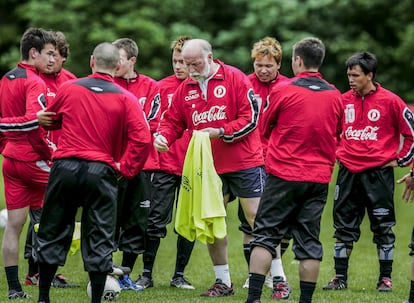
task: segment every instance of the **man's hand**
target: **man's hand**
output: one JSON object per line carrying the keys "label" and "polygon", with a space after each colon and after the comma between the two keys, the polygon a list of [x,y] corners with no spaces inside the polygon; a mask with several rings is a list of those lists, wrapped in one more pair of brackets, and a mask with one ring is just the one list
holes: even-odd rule
{"label": "man's hand", "polygon": [[214,138],[220,138],[223,134],[224,130],[220,128],[206,128],[199,130],[203,132],[208,132],[209,134],[209,138],[213,139]]}
{"label": "man's hand", "polygon": [[52,125],[56,122],[53,118],[53,116],[56,116],[56,113],[52,112],[47,112],[44,110],[42,110],[37,112],[37,116],[39,123],[40,126],[45,126],[47,127]]}
{"label": "man's hand", "polygon": [[410,173],[409,173],[404,176],[401,179],[397,180],[397,184],[401,184],[401,183],[405,182],[405,188],[403,192],[402,197],[406,202],[412,202],[414,199],[414,180],[411,176]]}
{"label": "man's hand", "polygon": [[397,160],[393,160],[389,162],[382,166],[382,168],[389,167],[397,167],[398,165]]}
{"label": "man's hand", "polygon": [[160,134],[155,135],[154,146],[159,152],[165,152],[169,150],[168,142],[166,138]]}

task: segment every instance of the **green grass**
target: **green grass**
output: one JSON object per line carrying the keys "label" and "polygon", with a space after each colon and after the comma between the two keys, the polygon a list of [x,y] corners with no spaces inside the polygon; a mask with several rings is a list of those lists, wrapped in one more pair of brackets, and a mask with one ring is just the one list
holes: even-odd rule
{"label": "green grass", "polygon": [[[323,216],[321,232],[321,239],[324,249],[324,258],[321,264],[321,269],[318,282],[313,301],[328,303],[334,302],[361,303],[369,303],[373,302],[388,303],[402,302],[408,295],[410,279],[410,261],[408,245],[410,240],[413,223],[413,205],[405,204],[400,198],[403,185],[396,185],[396,196],[395,203],[397,215],[397,224],[394,230],[397,235],[393,276],[393,291],[389,293],[379,293],[375,288],[378,275],[378,263],[375,246],[372,242],[372,234],[369,230],[367,218],[363,222],[361,239],[355,246],[350,262],[348,289],[343,291],[322,291],[321,287],[329,281],[334,274],[333,265],[333,250],[332,203],[333,184],[331,184],[328,202]],[[229,262],[232,279],[235,285],[236,296],[218,299],[202,298],[198,295],[207,289],[214,282],[214,274],[206,246],[198,241],[186,271],[186,276],[196,287],[196,291],[174,289],[169,286],[169,282],[174,269],[176,237],[170,227],[168,236],[162,240],[155,264],[153,275],[155,286],[142,292],[123,291],[118,302],[162,303],[177,302],[183,303],[206,302],[244,302],[247,296],[247,290],[242,288],[248,272],[242,251],[241,234],[238,230],[237,207],[236,203],[231,203],[228,210],[229,250]],[[68,257],[66,265],[58,270],[73,282],[81,284],[81,289],[51,289],[51,300],[55,303],[68,303],[89,302],[86,292],[88,277],[84,270],[80,253]],[[290,249],[283,258],[284,269],[293,290],[291,302],[298,302],[299,296],[299,285],[297,264]],[[0,273],[0,302],[8,302],[6,295],[7,291],[7,284],[3,269]],[[27,270],[27,264],[23,258],[24,236],[21,240],[21,255],[19,273],[22,284]],[[131,277],[135,280],[142,270],[142,261],[139,257]],[[275,302],[270,299],[271,290],[265,287],[262,297],[262,302]],[[37,297],[39,290],[35,287],[23,286],[26,291],[34,296],[34,302]],[[396,169],[396,177],[400,176],[409,169]],[[114,260],[119,264],[121,260],[121,253],[115,253]],[[0,199],[0,206],[4,207],[4,201]],[[336,180],[336,173],[332,179]],[[1,237],[4,230],[0,230]]]}

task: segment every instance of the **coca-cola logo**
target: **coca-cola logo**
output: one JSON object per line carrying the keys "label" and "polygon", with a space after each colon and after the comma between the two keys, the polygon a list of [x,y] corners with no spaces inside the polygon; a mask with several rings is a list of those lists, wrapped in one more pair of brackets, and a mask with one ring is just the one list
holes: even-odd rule
{"label": "coca-cola logo", "polygon": [[50,92],[50,88],[47,88],[47,96],[50,97],[54,97],[52,98],[56,97],[56,93],[55,93],[51,91]]}
{"label": "coca-cola logo", "polygon": [[226,114],[225,112],[226,106],[222,105],[224,106],[214,106],[212,107],[207,111],[199,113],[198,111],[194,111],[192,115],[192,119],[194,126],[214,121],[222,120],[226,120]]}
{"label": "coca-cola logo", "polygon": [[363,129],[353,129],[350,125],[345,132],[345,136],[347,140],[361,140],[359,141],[366,140],[371,140],[376,141],[377,139],[377,133],[379,129],[379,127],[375,126],[367,126]]}

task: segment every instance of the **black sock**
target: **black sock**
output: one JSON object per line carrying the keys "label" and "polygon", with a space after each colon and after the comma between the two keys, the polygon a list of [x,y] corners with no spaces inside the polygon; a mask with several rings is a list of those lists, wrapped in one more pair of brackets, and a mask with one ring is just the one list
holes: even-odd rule
{"label": "black sock", "polygon": [[128,267],[131,269],[131,273],[136,262],[137,257],[138,259],[138,254],[127,252],[123,252],[122,265],[124,267]]}
{"label": "black sock", "polygon": [[194,241],[190,241],[180,235],[178,235],[177,242],[177,250],[176,263],[174,275],[173,277],[184,276],[184,270],[188,263],[195,244],[195,242]]}
{"label": "black sock", "polygon": [[336,258],[334,257],[335,268],[336,276],[344,277],[342,278],[344,279],[342,280],[347,281],[347,274],[349,261],[349,257],[347,258]]}
{"label": "black sock", "polygon": [[313,294],[316,286],[316,283],[314,282],[310,282],[300,281],[300,298],[299,303],[311,303],[312,301]]}
{"label": "black sock", "polygon": [[147,246],[145,251],[143,255],[143,261],[144,265],[143,270],[143,276],[150,278],[152,278],[152,272],[155,261],[155,259],[160,243],[160,238],[156,237],[152,237],[147,239]]}
{"label": "black sock", "polygon": [[250,273],[249,276],[249,284],[248,297],[246,303],[252,303],[256,301],[260,301],[263,286],[265,279],[265,275],[258,274],[254,273]]}
{"label": "black sock", "polygon": [[287,250],[289,246],[290,242],[283,242],[283,240],[280,244],[281,252],[281,256],[285,255],[284,254]]}
{"label": "black sock", "polygon": [[5,267],[5,271],[8,285],[9,290],[14,290],[19,292],[23,290],[19,281],[18,274],[18,267],[17,265],[15,266],[9,266]]}
{"label": "black sock", "polygon": [[39,272],[38,263],[34,261],[34,260],[31,256],[28,260],[28,276],[32,277],[33,276]]}
{"label": "black sock", "polygon": [[249,268],[250,260],[250,252],[251,252],[250,248],[250,244],[243,244],[243,250],[244,256],[248,266]]}
{"label": "black sock", "polygon": [[106,279],[107,273],[97,272],[89,272],[89,278],[90,278],[92,294],[91,303],[101,303],[102,299],[103,292],[105,288]]}
{"label": "black sock", "polygon": [[392,270],[393,260],[379,260],[380,268],[380,278],[386,277],[391,279],[391,274]]}
{"label": "black sock", "polygon": [[411,279],[410,289],[409,298],[409,302],[414,303],[414,281],[412,280]]}
{"label": "black sock", "polygon": [[58,266],[58,265],[43,263],[39,263],[39,302],[50,302],[49,293],[50,293],[51,283],[57,270]]}

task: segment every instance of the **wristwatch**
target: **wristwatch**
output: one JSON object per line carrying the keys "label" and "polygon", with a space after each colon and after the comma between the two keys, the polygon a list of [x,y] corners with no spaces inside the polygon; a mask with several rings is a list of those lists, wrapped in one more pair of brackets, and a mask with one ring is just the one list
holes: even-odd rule
{"label": "wristwatch", "polygon": [[218,137],[221,138],[225,137],[224,136],[224,128],[219,128],[219,133]]}

